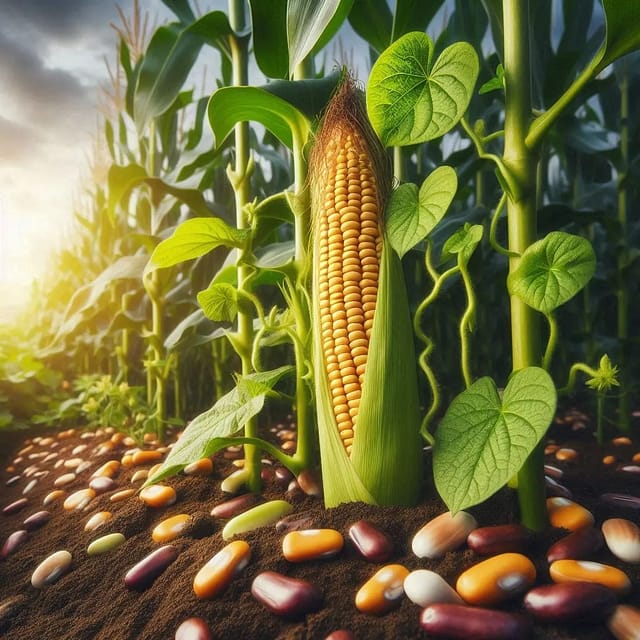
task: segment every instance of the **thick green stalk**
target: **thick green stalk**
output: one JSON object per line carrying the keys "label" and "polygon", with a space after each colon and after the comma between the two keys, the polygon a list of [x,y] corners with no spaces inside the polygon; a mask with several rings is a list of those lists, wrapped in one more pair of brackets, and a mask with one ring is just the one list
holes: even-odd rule
{"label": "thick green stalk", "polygon": [[[248,122],[240,122],[234,127],[235,163],[230,175],[235,196],[236,222],[237,229],[246,229],[250,226],[246,216],[245,207],[250,201],[250,177],[249,173],[250,157],[249,126]],[[234,33],[229,38],[232,58],[232,86],[248,86],[248,37],[242,35],[247,28],[245,0],[229,0],[229,11],[230,25]],[[253,339],[253,316],[240,308],[238,313],[235,343],[239,348],[242,375],[252,374],[251,354]],[[244,452],[248,488],[253,491],[260,491],[260,463],[259,450],[253,445],[245,445]],[[238,290],[243,291],[246,287],[251,274],[247,266],[239,259],[237,266]],[[258,437],[258,424],[257,417],[252,417],[244,426],[244,434],[248,437]]]}
{"label": "thick green stalk", "polygon": [[151,284],[152,328],[152,334],[155,342],[153,349],[152,376],[155,382],[155,401],[156,429],[157,437],[160,442],[164,442],[165,430],[166,404],[165,399],[165,380],[161,365],[163,357],[160,345],[162,344],[164,333],[164,307],[163,302],[159,293],[159,270],[154,270],[151,275],[152,285]]}
{"label": "thick green stalk", "polygon": [[[529,127],[532,110],[531,99],[531,69],[529,55],[530,40],[529,27],[529,0],[503,0],[505,91],[505,139],[504,164],[519,188],[519,195],[510,193],[507,201],[509,250],[521,255],[536,239],[537,226],[536,205],[536,157],[525,141]],[[522,523],[533,530],[542,530],[547,522],[543,475],[543,445],[541,444],[531,454],[518,475],[518,491]],[[535,311],[516,296],[510,296],[513,371],[530,366],[539,366],[541,362],[539,320]],[[509,261],[510,273],[517,268],[520,257],[511,257]]]}
{"label": "thick green stalk", "polygon": [[630,431],[630,400],[628,390],[628,379],[626,361],[626,346],[629,336],[629,299],[626,281],[628,278],[624,272],[627,268],[629,258],[628,229],[628,186],[629,144],[629,79],[626,59],[622,61],[622,80],[620,88],[621,95],[620,118],[621,122],[620,147],[622,168],[618,175],[618,221],[621,233],[620,238],[620,244],[617,261],[617,316],[618,364],[621,372],[622,384],[618,407],[619,411],[618,421],[620,429],[626,432]]}

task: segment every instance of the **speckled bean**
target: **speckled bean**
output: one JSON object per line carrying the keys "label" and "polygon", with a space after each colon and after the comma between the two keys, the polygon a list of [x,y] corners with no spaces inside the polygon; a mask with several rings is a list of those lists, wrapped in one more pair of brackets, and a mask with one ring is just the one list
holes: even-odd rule
{"label": "speckled bean", "polygon": [[523,640],[531,636],[532,626],[529,619],[520,615],[484,608],[442,603],[430,605],[423,610],[420,616],[420,624],[428,633],[456,640]]}
{"label": "speckled bean", "polygon": [[509,552],[520,552],[526,549],[532,538],[532,532],[520,524],[504,524],[477,528],[470,533],[467,538],[467,546],[479,555],[492,555]]}
{"label": "speckled bean", "polygon": [[544,585],[533,588],[525,595],[524,604],[527,610],[536,618],[545,622],[565,622],[583,619],[581,620],[597,621],[602,620],[611,613],[617,602],[616,594],[610,589],[599,584],[586,582],[568,582],[560,584]]}
{"label": "speckled bean", "polygon": [[252,583],[251,590],[252,596],[273,613],[279,616],[289,619],[301,619],[308,613],[316,611],[322,607],[323,595],[317,586],[307,581],[293,578],[271,571],[266,571],[256,576]]}
{"label": "speckled bean", "polygon": [[601,529],[608,547],[615,556],[624,561],[630,563],[636,563],[640,562],[640,528],[633,522],[629,520],[621,518],[611,518],[603,522]]}
{"label": "speckled bean", "polygon": [[640,640],[640,609],[629,605],[618,605],[613,614],[607,622],[608,629],[617,640]]}
{"label": "speckled bean", "polygon": [[443,513],[430,521],[415,534],[412,540],[412,549],[414,554],[419,557],[425,557],[433,559],[441,557],[448,551],[454,550],[464,542],[471,531],[477,527],[477,522],[472,515],[464,511],[458,511],[454,517],[448,512]]}
{"label": "speckled bean", "polygon": [[32,586],[39,589],[55,582],[68,570],[72,562],[72,556],[70,552],[66,550],[60,550],[48,556],[45,560],[41,562],[33,573],[31,579]]}
{"label": "speckled bean", "polygon": [[212,640],[213,637],[207,623],[201,618],[194,617],[183,621],[176,631],[175,640]]}
{"label": "speckled bean", "polygon": [[392,540],[386,534],[369,522],[365,520],[360,520],[351,525],[348,530],[348,534],[356,549],[362,557],[371,562],[377,563],[386,562],[391,558],[394,548]]}
{"label": "speckled bean", "polygon": [[568,559],[578,560],[587,558],[604,546],[604,540],[603,536],[599,530],[593,527],[585,527],[567,535],[559,540],[550,547],[547,553],[547,561],[551,563],[557,560]]}
{"label": "speckled bean", "polygon": [[177,558],[178,553],[176,548],[171,545],[165,545],[149,554],[130,569],[129,569],[124,578],[125,584],[129,589],[140,591],[144,590],[151,586],[157,577],[162,574],[167,567]]}

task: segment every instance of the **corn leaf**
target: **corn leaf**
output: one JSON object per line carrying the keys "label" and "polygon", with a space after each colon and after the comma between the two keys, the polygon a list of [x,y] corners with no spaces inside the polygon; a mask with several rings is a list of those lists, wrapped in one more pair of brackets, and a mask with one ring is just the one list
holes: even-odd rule
{"label": "corn leaf", "polygon": [[158,470],[145,484],[152,484],[179,472],[190,463],[213,454],[217,450],[226,444],[226,439],[240,431],[248,421],[262,410],[266,396],[281,379],[295,370],[294,366],[284,366],[274,370],[250,374],[238,378],[236,387],[217,401],[213,407],[196,417],[186,428]]}

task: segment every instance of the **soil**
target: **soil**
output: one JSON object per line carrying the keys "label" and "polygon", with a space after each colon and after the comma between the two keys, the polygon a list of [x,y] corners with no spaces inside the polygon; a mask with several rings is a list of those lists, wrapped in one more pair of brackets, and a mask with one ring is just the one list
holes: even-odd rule
{"label": "soil", "polygon": [[[6,640],[54,639],[59,640],[171,640],[184,619],[198,617],[206,621],[214,639],[322,640],[336,629],[350,630],[357,639],[429,638],[419,625],[420,608],[405,597],[395,610],[381,617],[362,614],[354,606],[356,590],[382,566],[365,561],[347,539],[348,526],[360,519],[367,519],[394,539],[395,553],[391,561],[411,569],[426,568],[437,572],[453,585],[460,572],[483,559],[464,546],[438,560],[418,559],[411,551],[411,538],[427,521],[447,510],[431,486],[425,487],[425,498],[415,508],[383,508],[356,503],[325,510],[321,499],[280,485],[272,478],[265,483],[263,494],[266,499],[287,499],[294,507],[294,514],[309,517],[313,528],[335,528],[346,537],[343,551],[331,559],[293,564],[282,558],[281,534],[272,525],[242,536],[252,548],[251,562],[217,598],[198,600],[192,588],[195,573],[224,545],[220,531],[226,522],[209,514],[213,506],[230,498],[220,490],[220,481],[234,469],[229,451],[215,455],[213,475],[206,477],[179,475],[165,482],[175,488],[178,498],[172,507],[150,508],[135,495],[117,504],[109,501],[110,492],[98,496],[82,511],[65,511],[61,499],[47,506],[52,518],[42,527],[29,533],[27,541],[0,564],[0,637]],[[67,493],[87,487],[92,473],[108,459],[120,459],[129,447],[123,442],[108,452],[96,453],[99,445],[111,440],[111,430],[101,430],[88,436],[79,430],[63,438],[53,434],[55,444],[44,446],[32,433],[26,440],[15,436],[0,451],[0,509],[25,496],[29,503],[16,514],[0,514],[0,545],[31,514],[44,509],[43,500],[65,469],[53,469],[56,460],[80,457],[92,463],[65,489]],[[577,460],[559,461],[549,452],[547,461],[565,472],[560,482],[573,493],[573,499],[594,513],[597,527],[608,517],[623,517],[640,524],[640,508],[613,506],[600,497],[605,493],[622,493],[640,497],[640,475],[620,469],[640,450],[640,442],[615,445],[612,440],[598,448],[585,417],[574,411],[559,417],[549,433],[550,442],[577,450]],[[268,570],[311,581],[324,592],[324,607],[298,621],[286,621],[266,610],[249,592],[254,576]],[[180,554],[146,591],[138,592],[125,588],[124,575],[133,565],[161,545],[152,540],[151,531],[159,521],[182,512],[193,516],[184,534],[172,542]],[[516,495],[506,487],[484,504],[469,510],[481,526],[518,522]],[[604,623],[573,623],[561,625],[535,624],[534,639],[613,639]],[[29,581],[36,566],[50,554],[65,548],[74,557],[70,570],[51,585],[36,590]],[[537,584],[550,583],[545,550],[567,532],[551,528],[535,536],[526,553],[537,567]],[[634,587],[621,601],[640,608],[640,565],[620,561],[606,547],[589,558],[621,568],[630,578]],[[90,556],[85,552],[90,541],[110,532],[122,532],[127,539],[120,547],[104,555]],[[83,526],[93,513],[110,510],[114,518],[95,532],[86,532]],[[26,495],[22,494],[31,479],[23,472],[33,465],[46,472]],[[116,479],[120,488],[133,486],[130,479],[137,468],[122,467]],[[523,610],[520,597],[502,607],[514,611]],[[58,457],[45,462],[43,457],[28,457],[43,452],[57,451]],[[78,457],[71,453],[76,445],[89,445]],[[617,459],[612,465],[602,463],[608,453]],[[7,481],[18,474],[21,479],[7,485]],[[19,452],[32,444],[33,448],[19,456]]]}

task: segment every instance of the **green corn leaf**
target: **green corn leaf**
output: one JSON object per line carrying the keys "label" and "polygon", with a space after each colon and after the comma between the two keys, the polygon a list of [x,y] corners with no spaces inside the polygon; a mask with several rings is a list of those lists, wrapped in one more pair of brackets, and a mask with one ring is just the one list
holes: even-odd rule
{"label": "green corn leaf", "polygon": [[349,22],[354,31],[361,37],[374,49],[380,54],[392,41],[391,37],[393,26],[393,17],[386,0],[356,0],[349,15]]}
{"label": "green corn leaf", "polygon": [[401,258],[421,241],[425,239],[445,214],[452,201],[457,189],[457,175],[451,167],[445,166],[440,166],[429,175],[418,190],[417,186],[411,183],[401,185],[393,192],[386,211],[386,232],[393,248]]}
{"label": "green corn leaf", "polygon": [[286,29],[287,7],[287,0],[272,0],[268,2],[261,0],[249,0],[251,12],[252,32],[255,58],[259,68],[265,76],[272,78],[285,78],[288,72],[289,60]]}
{"label": "green corn leaf", "polygon": [[385,145],[408,145],[421,143],[442,136],[456,125],[468,107],[479,71],[478,55],[470,44],[461,42],[449,46],[433,61],[434,46],[430,38],[425,33],[412,32],[402,37],[382,53],[371,71],[366,98],[368,115],[374,128]]}
{"label": "green corn leaf", "polygon": [[396,5],[393,23],[392,41],[396,41],[402,36],[411,31],[425,31],[436,13],[445,0],[396,0]]}
{"label": "green corn leaf", "polygon": [[213,407],[196,417],[185,429],[183,435],[176,443],[159,469],[144,485],[151,484],[180,472],[187,465],[201,458],[210,456],[221,447],[226,445],[226,438],[239,432],[247,422],[262,410],[266,396],[281,379],[295,371],[294,366],[284,366],[274,370],[246,375],[238,378],[236,387],[217,401]]}
{"label": "green corn leaf", "polygon": [[224,246],[231,248],[242,248],[250,231],[233,228],[218,218],[211,217],[209,218],[193,218],[186,221],[177,227],[172,236],[159,243],[150,258],[145,270],[145,274],[159,268],[165,268],[203,255],[217,247]]}
{"label": "green corn leaf", "polygon": [[546,371],[537,367],[530,367],[513,373],[501,398],[493,380],[487,377],[481,378],[454,399],[438,427],[433,452],[433,469],[436,488],[450,510],[456,512],[480,503],[490,497],[518,472],[531,452],[544,435],[555,413],[556,393],[552,379]]}
{"label": "green corn leaf", "polygon": [[208,108],[208,116],[211,128],[214,134],[217,147],[221,145],[237,123],[247,121],[253,121],[261,123],[285,145],[292,149],[294,135],[298,138],[300,144],[304,144],[310,131],[310,123],[300,111],[284,100],[260,88],[247,86],[245,87],[224,87],[214,92],[210,100]]}
{"label": "green corn leaf", "polygon": [[378,296],[372,329],[359,411],[351,454],[351,461],[359,478],[379,505],[411,505],[417,503],[422,477],[422,443],[420,434],[417,366],[414,346],[412,325],[401,262],[389,243],[384,242],[380,266]]}
{"label": "green corn leaf", "polygon": [[529,246],[523,254],[517,268],[508,276],[507,285],[510,294],[520,297],[526,304],[546,315],[569,300],[585,286],[594,274],[596,263],[595,253],[589,241],[581,237],[563,232],[555,231]]}

